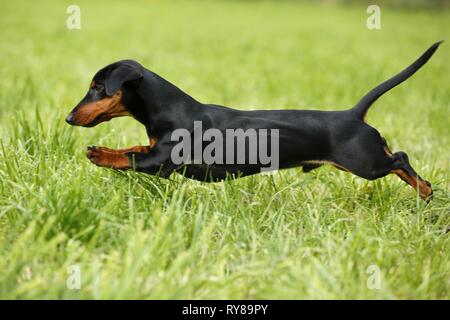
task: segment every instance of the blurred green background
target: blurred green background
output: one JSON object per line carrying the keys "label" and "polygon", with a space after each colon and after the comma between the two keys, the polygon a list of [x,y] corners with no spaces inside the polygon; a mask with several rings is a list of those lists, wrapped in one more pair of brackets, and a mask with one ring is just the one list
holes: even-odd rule
{"label": "blurred green background", "polygon": [[[226,298],[235,299],[272,298],[450,298],[449,224],[450,84],[449,46],[450,14],[448,1],[381,1],[381,30],[367,30],[366,1],[75,1],[15,1],[0,2],[0,234],[0,298]],[[144,128],[131,119],[120,118],[92,129],[68,127],[63,119],[85,93],[95,71],[115,60],[133,58],[201,101],[226,105],[241,109],[288,108],[346,109],[354,105],[364,93],[410,64],[437,40],[447,40],[428,63],[416,75],[381,98],[370,111],[367,121],[381,131],[393,151],[406,150],[415,169],[435,186],[435,199],[428,205],[416,198],[415,192],[394,176],[371,182],[325,167],[306,175],[295,169],[215,184],[203,184],[176,177],[168,181],[129,172],[119,173],[92,166],[82,152],[87,145],[103,145],[114,148],[147,143]],[[66,8],[73,3],[81,8],[81,30],[66,29]],[[81,266],[81,289],[72,291],[65,285],[72,265]],[[375,264],[382,272],[381,288],[369,289],[367,268]]]}

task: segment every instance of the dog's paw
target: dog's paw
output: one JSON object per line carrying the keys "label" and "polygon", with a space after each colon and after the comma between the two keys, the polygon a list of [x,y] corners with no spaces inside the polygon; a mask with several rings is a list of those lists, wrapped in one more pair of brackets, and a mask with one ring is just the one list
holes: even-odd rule
{"label": "dog's paw", "polygon": [[89,146],[86,153],[88,159],[94,164],[101,167],[107,167],[117,169],[126,169],[130,168],[130,161],[126,155],[113,152],[109,149],[103,147]]}
{"label": "dog's paw", "polygon": [[86,155],[89,160],[93,163],[99,166],[104,166],[106,163],[105,158],[103,152],[105,151],[95,146],[88,146],[87,148]]}
{"label": "dog's paw", "polygon": [[98,146],[88,146],[87,149],[88,153],[91,150],[97,150],[109,152],[113,153],[117,153],[117,150],[111,149],[106,147]]}

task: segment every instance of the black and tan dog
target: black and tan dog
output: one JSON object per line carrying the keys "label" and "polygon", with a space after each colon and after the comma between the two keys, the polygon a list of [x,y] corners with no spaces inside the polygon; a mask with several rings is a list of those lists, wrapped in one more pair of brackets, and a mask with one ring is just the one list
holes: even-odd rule
{"label": "black and tan dog", "polygon": [[132,116],[146,127],[150,142],[148,146],[138,146],[121,150],[114,150],[102,147],[88,147],[87,157],[98,166],[124,170],[129,169],[158,175],[166,178],[173,172],[181,173],[190,178],[207,181],[216,181],[231,177],[240,177],[257,173],[261,171],[261,163],[251,164],[198,164],[188,163],[182,166],[172,163],[171,152],[176,142],[172,141],[171,134],[174,130],[182,128],[192,131],[194,121],[201,121],[204,129],[213,128],[223,131],[227,129],[279,129],[279,169],[302,166],[305,173],[324,164],[329,164],[369,180],[373,180],[393,173],[417,190],[424,200],[431,200],[432,190],[429,182],[421,178],[411,166],[405,152],[391,152],[384,139],[377,130],[366,123],[365,118],[369,107],[383,94],[407,79],[426,63],[436,50],[441,41],[430,47],[419,59],[398,74],[374,88],[361,99],[355,107],[344,111],[284,110],[241,111],[217,105],[200,103],[177,87],[132,60],[124,60],[109,65],[97,72],[93,79],[88,92],[66,119],[69,124],[87,127],[91,127],[115,117]]}

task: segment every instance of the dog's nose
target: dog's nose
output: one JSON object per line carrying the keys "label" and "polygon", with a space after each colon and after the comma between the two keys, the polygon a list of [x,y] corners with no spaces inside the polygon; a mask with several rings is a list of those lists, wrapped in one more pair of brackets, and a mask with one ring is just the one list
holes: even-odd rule
{"label": "dog's nose", "polygon": [[73,124],[73,115],[71,114],[69,114],[66,119],[66,122],[71,125]]}

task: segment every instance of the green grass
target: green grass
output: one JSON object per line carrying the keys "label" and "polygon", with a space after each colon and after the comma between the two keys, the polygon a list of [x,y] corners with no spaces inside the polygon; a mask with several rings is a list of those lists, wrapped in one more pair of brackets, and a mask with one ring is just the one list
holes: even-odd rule
{"label": "green grass", "polygon": [[[328,298],[450,299],[450,276],[450,204],[449,200],[450,108],[450,12],[382,8],[382,30],[370,31],[365,28],[366,7],[299,4],[292,2],[183,2],[139,1],[133,2],[81,1],[82,30],[66,30],[66,7],[74,1],[2,1],[0,27],[0,282],[0,298],[92,298],[293,299]],[[344,109],[353,105],[368,90],[408,65],[436,40],[447,39],[430,62],[411,79],[382,98],[370,111],[369,120],[386,138],[393,151],[406,150],[415,169],[435,186],[435,199],[428,205],[418,199],[415,192],[394,175],[372,182],[329,168],[321,168],[307,175],[296,169],[214,184],[203,184],[174,176],[169,181],[130,172],[123,173],[95,167],[84,156],[84,147],[93,144],[119,148],[146,143],[145,129],[131,119],[117,119],[92,129],[68,127],[63,119],[84,94],[95,71],[114,60],[132,57],[202,101],[228,105],[238,108],[291,108]],[[68,267],[75,265],[81,269],[81,290],[67,289]],[[367,284],[371,264],[381,269],[381,288],[370,290]]]}

